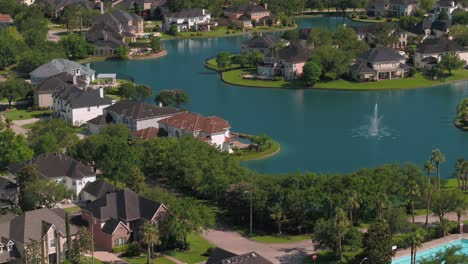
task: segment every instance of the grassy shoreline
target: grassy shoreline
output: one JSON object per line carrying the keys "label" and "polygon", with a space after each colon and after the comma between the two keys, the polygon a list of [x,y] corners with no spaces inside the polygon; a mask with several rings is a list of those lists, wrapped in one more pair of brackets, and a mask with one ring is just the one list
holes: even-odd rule
{"label": "grassy shoreline", "polygon": [[272,147],[269,149],[265,151],[261,152],[247,152],[240,156],[235,156],[236,159],[243,162],[250,161],[265,159],[273,156],[277,154],[281,151],[281,148],[279,143],[273,140],[272,141]]}
{"label": "grassy shoreline", "polygon": [[428,88],[456,82],[468,80],[468,70],[454,70],[452,75],[442,79],[436,80],[430,80],[426,78],[420,73],[416,73],[414,77],[402,79],[384,80],[373,82],[355,82],[342,79],[330,81],[320,81],[313,87],[308,87],[300,80],[287,81],[285,80],[274,81],[254,80],[248,80],[244,79],[240,76],[242,72],[254,71],[254,68],[242,69],[233,66],[227,71],[220,73],[215,64],[215,59],[210,59],[205,62],[205,67],[211,70],[218,71],[220,74],[223,81],[228,84],[236,86],[245,87],[261,88],[292,89],[309,89],[326,90],[349,91],[371,91],[390,90],[413,89]]}

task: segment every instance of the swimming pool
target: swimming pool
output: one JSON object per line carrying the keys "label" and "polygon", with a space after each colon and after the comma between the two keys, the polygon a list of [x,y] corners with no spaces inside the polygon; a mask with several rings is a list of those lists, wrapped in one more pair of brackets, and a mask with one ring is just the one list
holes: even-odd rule
{"label": "swimming pool", "polygon": [[[456,240],[443,244],[439,245],[439,246],[418,252],[417,253],[417,260],[420,260],[424,258],[429,258],[435,256],[437,253],[445,251],[445,249],[455,246],[459,247],[462,249],[458,252],[468,255],[468,240],[466,239],[458,239],[460,240]],[[408,255],[393,260],[391,264],[409,264],[411,263],[410,259],[410,255]]]}

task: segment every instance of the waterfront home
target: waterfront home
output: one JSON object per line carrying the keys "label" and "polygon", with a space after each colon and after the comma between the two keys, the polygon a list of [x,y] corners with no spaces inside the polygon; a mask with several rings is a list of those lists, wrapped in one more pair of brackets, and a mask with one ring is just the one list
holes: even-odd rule
{"label": "waterfront home", "polygon": [[99,198],[107,194],[108,193],[114,192],[119,190],[119,189],[105,180],[103,179],[99,179],[99,180],[87,182],[82,190],[81,189],[80,196],[80,200],[85,201],[94,201]]}
{"label": "waterfront home", "polygon": [[135,14],[130,14],[120,9],[116,9],[110,13],[103,14],[93,17],[92,22],[92,26],[86,35],[86,40],[92,43],[96,46],[95,55],[103,55],[107,56],[115,54],[115,50],[122,45],[126,45],[128,41],[135,42],[137,37],[142,36],[144,32],[144,22],[142,18]]}
{"label": "waterfront home", "polygon": [[95,70],[90,69],[89,65],[81,65],[75,62],[70,61],[65,59],[54,59],[49,62],[40,66],[32,71],[30,74],[31,79],[31,83],[33,87],[48,78],[64,72],[81,78],[86,79],[86,84],[90,84],[95,78]]}
{"label": "waterfront home", "polygon": [[417,37],[422,36],[422,40],[426,39],[427,38],[433,38],[433,36],[431,36],[432,30],[432,22],[434,21],[429,18],[424,18],[422,21],[411,27],[406,30],[407,34],[412,37]]}
{"label": "waterfront home", "polygon": [[49,108],[53,106],[53,100],[52,96],[55,92],[63,90],[65,87],[73,85],[82,89],[86,88],[88,84],[86,78],[83,76],[79,76],[73,75],[67,72],[63,72],[56,75],[50,77],[46,79],[41,82],[35,87],[33,87],[33,93],[34,105],[38,107],[44,108],[45,107]]}
{"label": "waterfront home", "polygon": [[381,16],[386,17],[391,16],[393,17],[408,16],[412,15],[417,9],[417,1],[413,0],[374,0],[368,5],[367,12],[372,14],[375,16]]}
{"label": "waterfront home", "polygon": [[34,165],[37,169],[38,175],[44,179],[57,182],[64,185],[73,192],[73,199],[79,199],[79,195],[84,186],[89,182],[92,182],[96,180],[96,174],[92,167],[86,165],[65,154],[57,153],[53,153],[51,154],[41,154],[30,161],[17,163],[10,166],[8,170],[10,174],[16,178],[21,169],[28,165]]}
{"label": "waterfront home", "polygon": [[271,77],[278,76],[282,76],[286,80],[293,80],[299,78],[302,74],[304,65],[311,56],[311,51],[300,45],[290,45],[278,50],[273,50],[268,53],[264,56],[264,62],[258,65],[258,74],[261,76]]}
{"label": "waterfront home", "polygon": [[198,114],[187,112],[183,112],[174,115],[168,118],[163,119],[159,121],[159,125],[160,129],[164,129],[167,133],[169,137],[176,137],[178,138],[190,135],[218,148],[223,151],[232,152],[233,140],[232,142],[230,131],[231,126],[227,121],[219,117],[215,116],[204,117]]}
{"label": "waterfront home", "polygon": [[0,13],[0,30],[4,28],[5,28],[10,25],[14,22],[12,18],[9,14],[4,14]]}
{"label": "waterfront home", "polygon": [[95,118],[92,119],[87,122],[88,128],[91,133],[98,133],[102,127],[110,123],[115,123],[124,124],[131,131],[137,131],[151,127],[159,128],[159,121],[172,116],[181,111],[171,107],[161,107],[144,102],[133,101],[127,100],[123,100],[103,109],[103,113]]}
{"label": "waterfront home", "polygon": [[104,97],[103,87],[94,90],[88,91],[80,89],[74,86],[67,86],[62,90],[55,92],[52,96],[53,100],[53,104],[52,108],[54,117],[61,118],[67,123],[73,126],[80,126],[86,123],[86,122],[103,114],[103,109],[113,104],[113,100]]}
{"label": "waterfront home", "polygon": [[167,211],[166,205],[150,200],[140,196],[129,188],[125,188],[114,192],[107,193],[93,201],[85,203],[82,207],[82,219],[88,223],[88,229],[94,233],[96,250],[111,251],[115,247],[127,244],[132,241],[140,241],[142,228],[145,223],[149,222],[155,224],[164,219]]}
{"label": "waterfront home", "polygon": [[0,177],[0,207],[1,209],[8,208],[15,208],[18,206],[19,198],[19,185],[14,181],[13,180],[6,177]]}
{"label": "waterfront home", "polygon": [[434,37],[435,38],[439,38],[447,35],[451,26],[451,22],[449,21],[435,20],[431,25],[431,33]]}
{"label": "waterfront home", "polygon": [[47,12],[51,12],[51,16],[55,18],[59,18],[63,12],[64,8],[68,6],[74,6],[89,10],[96,8],[96,5],[92,2],[88,0],[35,0],[35,4],[37,5],[41,5],[49,11]]}
{"label": "waterfront home", "polygon": [[278,23],[278,18],[268,10],[266,2],[264,6],[253,4],[242,4],[240,5],[227,7],[224,11],[224,16],[227,17],[230,22],[238,24],[240,27],[247,28],[252,27],[256,25],[270,26]]}
{"label": "waterfront home", "polygon": [[153,127],[149,127],[147,128],[132,132],[132,138],[135,139],[141,139],[146,140],[159,137],[161,134],[160,130],[157,128]]}
{"label": "waterfront home", "polygon": [[442,38],[430,39],[426,39],[418,46],[416,51],[414,55],[414,64],[416,68],[421,69],[426,69],[434,67],[441,59],[442,55],[446,54],[450,52],[456,52],[465,63],[466,66],[468,59],[468,50],[467,50],[456,42],[446,37],[440,37]]}
{"label": "waterfront home", "polygon": [[157,8],[159,8],[163,6],[167,3],[167,0],[124,0],[122,1],[117,1],[112,4],[116,6],[117,7],[122,9],[131,10],[141,10],[141,13],[142,17],[146,18],[155,17]]}
{"label": "waterfront home", "polygon": [[255,252],[251,252],[243,254],[236,254],[218,247],[211,252],[210,256],[205,264],[225,264],[229,263],[244,264],[273,264],[271,262]]}
{"label": "waterfront home", "polygon": [[242,53],[246,53],[255,51],[259,51],[264,54],[271,52],[272,48],[279,46],[287,46],[291,43],[290,42],[275,35],[265,34],[259,34],[254,36],[250,39],[242,43],[241,48]]}
{"label": "waterfront home", "polygon": [[[53,209],[44,208],[25,212],[18,216],[9,214],[0,216],[0,234],[1,238],[0,247],[0,263],[25,263],[26,255],[25,249],[32,240],[41,243],[40,251],[40,255],[43,256],[43,263],[48,264],[62,263],[65,258],[66,244],[66,233],[67,235],[65,220],[66,213],[63,209],[55,208]],[[72,239],[78,231],[78,227],[74,225],[70,225],[70,232]]]}
{"label": "waterfront home", "polygon": [[167,10],[164,10],[163,15],[164,17],[163,30],[168,31],[172,26],[176,26],[178,32],[187,31],[211,31],[212,27],[217,26],[217,22],[211,21],[211,14],[208,10],[199,8],[192,8],[190,9],[183,9],[179,11],[175,12],[171,12]]}
{"label": "waterfront home", "polygon": [[[358,40],[362,41],[366,43],[371,47],[375,46],[375,42],[377,37],[378,32],[382,31],[382,24],[378,23],[370,23],[367,25],[352,27],[356,33]],[[393,45],[393,49],[404,49],[408,42],[408,32],[400,29],[392,28],[389,32],[388,36],[395,36],[397,41]]]}
{"label": "waterfront home", "polygon": [[386,79],[404,78],[409,68],[405,63],[405,58],[391,48],[373,48],[357,57],[355,64],[351,66],[351,75],[354,80],[361,81],[376,81]]}
{"label": "waterfront home", "polygon": [[455,10],[459,10],[466,11],[468,10],[464,5],[462,1],[446,0],[440,0],[435,3],[433,11],[436,19],[439,16],[441,12],[445,12],[450,20],[452,19],[453,14]]}

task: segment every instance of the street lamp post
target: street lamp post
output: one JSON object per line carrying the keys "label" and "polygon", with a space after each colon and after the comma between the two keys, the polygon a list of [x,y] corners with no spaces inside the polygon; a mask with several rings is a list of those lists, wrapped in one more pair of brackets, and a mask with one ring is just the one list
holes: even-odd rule
{"label": "street lamp post", "polygon": [[361,264],[368,259],[366,256],[365,258],[361,260],[360,264]]}

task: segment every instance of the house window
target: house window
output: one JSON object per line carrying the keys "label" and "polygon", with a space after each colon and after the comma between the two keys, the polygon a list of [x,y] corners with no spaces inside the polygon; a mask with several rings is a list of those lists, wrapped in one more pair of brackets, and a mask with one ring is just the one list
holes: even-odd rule
{"label": "house window", "polygon": [[12,251],[14,243],[10,240],[7,245],[7,251]]}
{"label": "house window", "polygon": [[120,246],[125,244],[126,239],[124,238],[118,238],[120,239],[116,239],[115,242],[115,246]]}
{"label": "house window", "polygon": [[49,244],[51,248],[55,248],[56,244],[56,240],[55,239],[51,239],[49,242]]}

